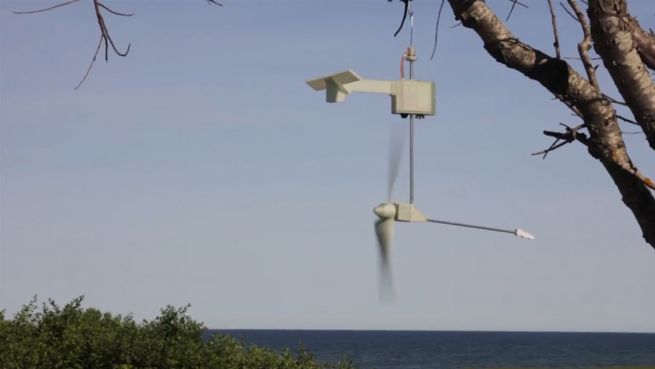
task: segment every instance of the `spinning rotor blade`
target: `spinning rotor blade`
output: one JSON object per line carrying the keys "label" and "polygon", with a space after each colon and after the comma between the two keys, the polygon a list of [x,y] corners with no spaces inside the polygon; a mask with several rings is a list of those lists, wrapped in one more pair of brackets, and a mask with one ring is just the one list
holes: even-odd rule
{"label": "spinning rotor blade", "polygon": [[427,219],[427,222],[449,225],[456,226],[478,229],[497,232],[507,233],[512,234],[520,238],[534,240],[535,238],[533,235],[524,230],[520,229],[513,229],[515,230],[497,228],[493,227],[484,226],[468,224],[446,221],[431,219]]}
{"label": "spinning rotor blade", "polygon": [[390,202],[394,186],[398,176],[401,158],[404,147],[404,131],[402,125],[392,125],[390,131],[389,157],[388,168],[388,179],[387,184],[388,196],[387,198]]}
{"label": "spinning rotor blade", "polygon": [[380,300],[386,302],[394,300],[394,294],[390,262],[390,255],[394,231],[394,219],[391,218],[377,220],[375,223],[375,231],[378,243],[379,257],[379,296]]}

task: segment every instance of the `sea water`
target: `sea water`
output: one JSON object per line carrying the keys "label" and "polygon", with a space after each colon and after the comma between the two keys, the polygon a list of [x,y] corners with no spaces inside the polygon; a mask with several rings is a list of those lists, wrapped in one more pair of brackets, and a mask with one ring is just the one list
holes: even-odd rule
{"label": "sea water", "polygon": [[513,368],[581,368],[619,366],[655,366],[655,334],[615,333],[564,333],[542,332],[473,332],[439,331],[344,331],[322,330],[213,330],[208,333],[220,333],[230,335],[248,343],[282,351],[288,348],[293,352],[303,347],[312,352],[318,361],[335,362],[345,357],[362,369],[402,369]]}

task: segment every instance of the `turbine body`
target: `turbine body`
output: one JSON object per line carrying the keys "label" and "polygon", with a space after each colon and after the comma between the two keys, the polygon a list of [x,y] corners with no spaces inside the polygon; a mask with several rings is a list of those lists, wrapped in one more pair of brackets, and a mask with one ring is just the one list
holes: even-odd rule
{"label": "turbine body", "polygon": [[[346,71],[307,81],[308,85],[317,91],[326,90],[326,102],[343,102],[346,96],[354,92],[383,93],[391,96],[391,112],[404,118],[409,116],[409,203],[392,202],[393,187],[398,176],[405,138],[401,132],[392,128],[388,164],[387,193],[387,201],[378,205],[373,211],[378,219],[373,223],[378,245],[380,265],[380,299],[385,300],[393,299],[393,291],[391,277],[390,255],[394,233],[395,222],[425,222],[511,234],[522,239],[534,239],[533,235],[521,229],[507,229],[427,218],[414,206],[414,118],[435,115],[436,109],[435,84],[432,82],[415,80],[413,74],[413,65],[417,57],[411,40],[410,46],[403,55],[401,70],[404,69],[404,61],[409,62],[409,79],[391,80],[370,80],[364,79],[351,70]],[[401,0],[405,4],[406,16],[411,0]],[[402,129],[401,125],[394,127]]]}

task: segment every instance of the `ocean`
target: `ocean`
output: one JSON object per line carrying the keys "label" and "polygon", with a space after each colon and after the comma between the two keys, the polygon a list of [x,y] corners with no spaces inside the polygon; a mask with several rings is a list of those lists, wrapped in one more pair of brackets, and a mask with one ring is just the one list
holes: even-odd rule
{"label": "ocean", "polygon": [[319,361],[334,362],[344,358],[350,359],[359,369],[444,369],[475,368],[582,368],[620,366],[655,366],[655,334],[615,333],[565,333],[543,332],[470,332],[448,331],[379,331],[313,330],[213,330],[209,332],[227,334],[249,343],[279,351],[289,348],[293,352],[302,347],[312,352]]}

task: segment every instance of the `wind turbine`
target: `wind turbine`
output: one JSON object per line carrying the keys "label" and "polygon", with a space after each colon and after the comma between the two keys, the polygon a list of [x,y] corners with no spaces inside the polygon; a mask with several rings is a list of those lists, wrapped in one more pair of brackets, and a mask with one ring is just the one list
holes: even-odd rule
{"label": "wind turbine", "polygon": [[391,197],[394,184],[398,175],[401,152],[400,146],[392,143],[390,151],[387,188],[388,192],[387,201],[376,206],[373,211],[378,219],[373,223],[378,245],[380,265],[380,299],[387,299],[393,296],[390,260],[390,254],[394,234],[395,222],[428,223],[439,224],[511,234],[524,239],[534,239],[533,235],[522,229],[507,229],[428,218],[414,206],[414,118],[435,115],[436,109],[435,86],[433,82],[413,80],[413,62],[415,58],[414,50],[411,46],[403,56],[410,62],[410,79],[392,80],[367,80],[362,78],[353,71],[349,70],[305,82],[316,91],[326,90],[326,101],[330,103],[343,102],[348,95],[353,92],[363,92],[387,94],[391,96],[391,114],[399,114],[404,117],[409,116],[410,135],[409,140],[410,146],[409,150],[410,186],[409,203],[392,201]]}

